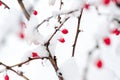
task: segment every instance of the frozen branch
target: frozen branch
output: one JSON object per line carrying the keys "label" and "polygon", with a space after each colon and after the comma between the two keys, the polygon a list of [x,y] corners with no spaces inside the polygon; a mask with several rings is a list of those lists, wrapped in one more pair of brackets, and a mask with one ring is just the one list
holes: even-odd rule
{"label": "frozen branch", "polygon": [[25,76],[24,77],[23,72],[22,74],[11,68],[16,67],[20,67],[25,64],[31,61],[39,59],[50,59],[47,57],[41,57],[37,58],[27,58],[29,59],[25,61],[11,66],[9,66],[1,62],[0,61],[0,65],[2,65],[7,68],[1,71],[0,72],[0,73],[6,70],[6,69],[9,70],[10,70],[18,75],[22,77],[26,80],[30,80]]}
{"label": "frozen branch", "polygon": [[11,71],[15,73],[20,76],[26,80],[29,80],[26,76],[18,72],[13,69],[11,69],[13,68],[9,66],[1,62],[0,61],[0,65],[4,65],[2,66],[6,67],[6,69]]}
{"label": "frozen branch", "polygon": [[[60,0],[60,5],[59,10],[63,9],[62,8],[63,2],[64,1]],[[58,15],[58,22],[61,23],[61,17],[62,16]]]}
{"label": "frozen branch", "polygon": [[29,59],[25,61],[11,66],[9,67],[17,67],[15,66],[21,67],[22,65],[34,60],[41,59],[50,59],[47,57],[41,57],[37,58],[27,58]]}
{"label": "frozen branch", "polygon": [[[45,19],[39,24],[36,26],[36,29],[38,29],[41,25],[47,21],[48,21],[54,17],[55,16],[51,16]],[[57,15],[57,16],[62,15],[72,14],[73,13],[79,11],[79,9],[75,9],[77,10],[70,11],[66,13],[66,11],[64,14],[64,12]]]}
{"label": "frozen branch", "polygon": [[70,17],[66,18],[64,22],[62,23],[61,24],[55,31],[51,37],[49,39],[46,44],[48,44],[48,46],[51,40],[57,32],[59,29],[60,31],[60,29],[63,25],[69,18]]}
{"label": "frozen branch", "polygon": [[[56,72],[57,74],[57,72],[59,68],[58,68],[56,56],[52,57],[51,53],[49,49],[49,46],[50,42],[54,36],[57,32],[63,25],[69,18],[69,17],[65,19],[63,23],[60,23],[62,24],[58,27],[59,28],[55,30],[55,31],[44,45],[46,46],[46,50],[48,51],[49,55],[49,59]],[[60,77],[59,75],[57,75],[59,79],[60,80],[64,80],[64,78],[63,78],[61,72],[60,75],[61,73]]]}
{"label": "frozen branch", "polygon": [[72,57],[74,57],[76,46],[78,38],[79,33],[80,31],[80,27],[81,19],[83,12],[83,7],[82,10],[80,12],[80,16],[78,17],[78,21],[76,34],[75,39],[73,46],[72,55]]}
{"label": "frozen branch", "polygon": [[30,15],[27,11],[22,1],[23,0],[18,0],[18,2],[24,14],[28,21],[30,19]]}
{"label": "frozen branch", "polygon": [[36,29],[38,29],[40,25],[41,26],[44,22],[48,21],[54,17],[52,16],[48,17],[48,18],[43,20],[40,24],[37,25]]}

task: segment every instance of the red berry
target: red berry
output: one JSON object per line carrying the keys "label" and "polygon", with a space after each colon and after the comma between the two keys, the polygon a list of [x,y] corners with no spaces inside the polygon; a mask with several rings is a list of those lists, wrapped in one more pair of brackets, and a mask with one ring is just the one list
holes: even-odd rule
{"label": "red berry", "polygon": [[110,0],[103,0],[103,3],[104,5],[108,5],[110,2]]}
{"label": "red berry", "polygon": [[65,39],[63,38],[59,38],[61,39],[57,39],[62,43],[66,42],[65,41]]}
{"label": "red berry", "polygon": [[9,76],[6,74],[4,77],[5,80],[9,80]]}
{"label": "red berry", "polygon": [[84,7],[85,9],[89,9],[90,5],[91,4],[85,4]]}
{"label": "red berry", "polygon": [[24,39],[25,35],[24,37],[24,33],[20,32],[19,35],[20,38],[23,39]]}
{"label": "red berry", "polygon": [[63,29],[61,32],[64,34],[67,34],[68,32],[68,30],[67,29]]}
{"label": "red berry", "polygon": [[2,6],[2,2],[0,2],[0,6]]}
{"label": "red berry", "polygon": [[32,52],[32,57],[34,58],[38,58],[39,57],[38,53],[34,52]]}
{"label": "red berry", "polygon": [[100,59],[98,61],[97,59],[96,65],[98,69],[99,67],[99,69],[103,67],[103,63]]}
{"label": "red berry", "polygon": [[103,40],[105,44],[109,46],[111,43],[111,41],[109,37],[105,37]]}
{"label": "red berry", "polygon": [[33,12],[34,15],[37,15],[38,13],[35,9]]}
{"label": "red berry", "polygon": [[120,33],[120,29],[119,31],[116,27],[116,29],[114,29],[110,32],[117,35],[119,35]]}

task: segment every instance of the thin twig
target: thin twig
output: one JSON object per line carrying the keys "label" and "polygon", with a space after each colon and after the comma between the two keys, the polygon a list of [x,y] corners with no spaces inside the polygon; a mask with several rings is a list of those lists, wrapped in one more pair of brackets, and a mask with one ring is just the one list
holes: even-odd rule
{"label": "thin twig", "polygon": [[[44,22],[48,21],[54,17],[54,16],[51,16],[45,19],[40,23],[36,26],[36,29],[38,29]],[[77,10],[70,11],[66,13],[66,12],[61,13],[55,16],[63,15],[71,14],[75,12],[79,11],[79,9],[75,9]]]}
{"label": "thin twig", "polygon": [[[48,46],[50,45],[45,45],[46,47],[47,52],[48,50],[49,56],[49,60],[53,67],[56,73],[57,73],[58,69],[59,69],[56,62],[56,59],[53,58],[50,51]],[[62,76],[57,75],[59,79],[60,80],[64,80]]]}
{"label": "thin twig", "polygon": [[[60,0],[60,5],[59,10],[63,9],[62,8],[63,2],[64,1]],[[62,16],[58,15],[58,22],[61,23],[61,17]]]}
{"label": "thin twig", "polygon": [[[20,67],[25,64],[31,61],[39,59],[50,59],[48,57],[44,57],[32,58],[29,57],[28,60],[21,62],[11,66],[8,66],[11,68],[16,67]],[[6,70],[4,68],[1,72],[0,70],[0,73]]]}
{"label": "thin twig", "polygon": [[37,58],[30,58],[27,60],[23,62],[10,66],[10,67],[14,67],[18,66],[21,67],[22,65],[34,60],[41,59],[50,59],[47,57],[41,57]]}
{"label": "thin twig", "polygon": [[68,19],[67,17],[63,23],[61,23],[61,24],[55,31],[52,36],[48,39],[47,44],[48,44],[57,32],[59,29],[60,31],[60,29],[63,25],[70,17],[68,17]]}
{"label": "thin twig", "polygon": [[15,73],[20,76],[26,80],[29,80],[26,76],[16,71],[9,66],[8,66],[5,64],[1,62],[0,61],[0,65],[4,65],[2,66],[7,67],[5,68]]}
{"label": "thin twig", "polygon": [[49,19],[53,18],[53,16],[52,16],[48,17],[48,18],[43,20],[40,24],[37,25],[36,29],[38,29],[40,25],[41,26],[44,22],[51,20]]}
{"label": "thin twig", "polygon": [[28,21],[30,19],[30,15],[27,11],[22,1],[23,0],[18,0],[18,2],[24,14]]}
{"label": "thin twig", "polygon": [[[49,59],[56,72],[57,74],[57,72],[59,68],[58,68],[56,56],[52,57],[51,53],[49,49],[49,46],[50,42],[54,36],[57,32],[63,25],[69,18],[69,17],[65,19],[63,23],[60,23],[62,24],[58,27],[59,28],[55,30],[55,31],[44,45],[46,46],[46,50],[48,51],[49,55]],[[59,75],[57,75],[59,79],[60,80],[64,80],[63,76],[62,78],[62,73],[59,73]]]}
{"label": "thin twig", "polygon": [[64,1],[60,0],[60,6],[59,10],[61,10],[63,3],[63,2]]}
{"label": "thin twig", "polygon": [[81,19],[83,11],[83,7],[82,10],[80,12],[80,16],[78,17],[78,21],[76,34],[75,39],[73,46],[72,55],[72,57],[74,57],[76,46],[76,42],[77,44],[78,37],[80,30],[79,31],[80,27]]}
{"label": "thin twig", "polygon": [[2,4],[6,7],[4,8],[10,9],[10,7],[2,1],[1,0],[0,2],[2,2]]}

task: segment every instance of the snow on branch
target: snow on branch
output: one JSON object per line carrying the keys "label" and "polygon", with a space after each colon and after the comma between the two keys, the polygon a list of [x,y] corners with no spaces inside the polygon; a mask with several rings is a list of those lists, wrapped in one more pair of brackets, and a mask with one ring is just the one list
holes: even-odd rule
{"label": "snow on branch", "polygon": [[[79,11],[79,9],[74,9],[76,10],[66,12],[62,11],[55,15],[56,16],[65,15],[71,14],[75,12]],[[37,25],[36,29],[38,29],[43,23],[48,21],[54,17],[54,16],[51,16],[45,19]]]}
{"label": "snow on branch", "polygon": [[0,65],[3,65],[6,69],[11,71],[15,73],[25,79],[25,80],[29,80],[26,76],[20,73],[13,69],[11,69],[13,68],[9,66],[1,62],[0,61]]}
{"label": "snow on branch", "polygon": [[[55,31],[44,45],[45,47],[46,45],[46,50],[48,51],[49,55],[49,59],[56,72],[56,74],[59,69],[57,63],[57,61],[56,56],[52,57],[51,52],[49,49],[50,42],[55,35],[58,31],[69,18],[70,17],[66,18],[65,19]],[[58,75],[59,80],[64,80],[64,78],[63,77]]]}

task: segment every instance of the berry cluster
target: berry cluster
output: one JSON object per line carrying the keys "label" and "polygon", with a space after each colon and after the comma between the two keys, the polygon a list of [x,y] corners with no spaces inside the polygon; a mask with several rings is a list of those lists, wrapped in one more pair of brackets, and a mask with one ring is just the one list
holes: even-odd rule
{"label": "berry cluster", "polygon": [[[63,29],[60,31],[64,34],[67,34],[68,32],[68,30],[67,29]],[[58,39],[59,42],[64,43],[65,41],[66,40],[62,37],[63,38]]]}

